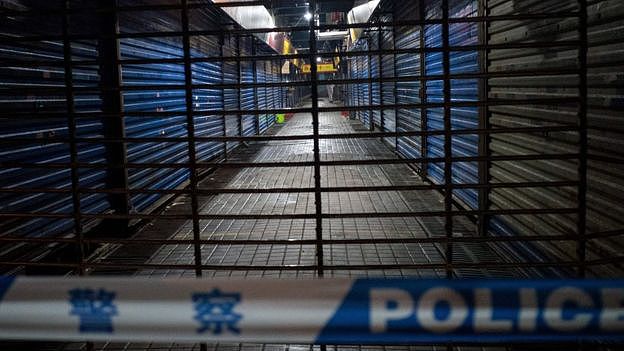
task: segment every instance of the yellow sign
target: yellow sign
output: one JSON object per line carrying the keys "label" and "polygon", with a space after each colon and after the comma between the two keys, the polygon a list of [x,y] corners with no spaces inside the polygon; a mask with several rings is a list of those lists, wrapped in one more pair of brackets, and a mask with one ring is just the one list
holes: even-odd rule
{"label": "yellow sign", "polygon": [[283,49],[282,54],[285,55],[289,54],[294,53],[294,51],[290,40],[286,38],[285,37],[283,44]]}
{"label": "yellow sign", "polygon": [[[334,64],[317,64],[317,72],[320,73],[336,73],[337,69],[335,68]],[[304,64],[302,68],[302,73],[306,74],[310,74],[311,72],[311,65],[309,64]]]}

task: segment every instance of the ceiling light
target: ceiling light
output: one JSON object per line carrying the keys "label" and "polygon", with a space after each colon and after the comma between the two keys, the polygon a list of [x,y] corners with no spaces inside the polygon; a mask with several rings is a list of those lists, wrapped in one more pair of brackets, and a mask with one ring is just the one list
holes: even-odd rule
{"label": "ceiling light", "polygon": [[322,58],[321,57],[317,57],[316,61],[319,63],[322,62]]}
{"label": "ceiling light", "polygon": [[305,20],[309,21],[310,20],[312,19],[312,14],[310,12],[306,12],[304,15]]}

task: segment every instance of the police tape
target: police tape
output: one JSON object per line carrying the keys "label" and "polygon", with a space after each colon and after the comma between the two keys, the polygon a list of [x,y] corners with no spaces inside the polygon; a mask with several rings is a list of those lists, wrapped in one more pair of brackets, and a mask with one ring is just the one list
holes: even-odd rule
{"label": "police tape", "polygon": [[387,279],[261,280],[242,280],[107,278],[0,278],[0,339],[81,341],[256,342],[335,344],[397,344],[462,342],[556,342],[581,341],[624,342],[624,280],[443,280]]}

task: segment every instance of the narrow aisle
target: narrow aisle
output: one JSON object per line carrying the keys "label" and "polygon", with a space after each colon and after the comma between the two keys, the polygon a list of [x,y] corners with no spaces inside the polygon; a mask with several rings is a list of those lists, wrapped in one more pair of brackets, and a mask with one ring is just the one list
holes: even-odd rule
{"label": "narrow aisle", "polygon": [[[325,265],[358,266],[362,269],[327,270],[325,277],[371,276],[445,278],[445,269],[404,268],[400,266],[415,264],[444,264],[444,245],[429,243],[365,243],[372,239],[400,239],[436,237],[444,237],[444,218],[370,218],[355,219],[326,219],[323,223],[324,240],[337,239],[362,239],[362,244],[324,244]],[[292,269],[288,266],[313,266],[315,262],[315,245],[251,244],[238,245],[218,244],[218,240],[313,240],[315,236],[315,219],[290,219],[270,220],[254,219],[250,220],[214,220],[200,221],[201,238],[216,241],[201,247],[203,265],[224,266],[218,270],[203,270],[203,277],[231,277],[308,278],[317,276],[315,269]],[[323,213],[390,212],[432,210],[443,210],[443,197],[435,191],[354,192],[323,194]],[[117,262],[131,260],[136,264],[144,263],[160,265],[193,265],[194,255],[192,223],[188,221],[169,221],[157,220],[139,233],[136,238],[154,238],[167,233],[167,239],[188,240],[188,244],[163,245],[151,250],[144,246],[126,245],[108,257],[108,261]],[[291,214],[314,213],[314,193],[286,194],[225,194],[200,198],[201,214]],[[268,188],[313,187],[313,167],[269,168],[219,169],[200,184],[200,188]],[[322,187],[425,184],[407,165],[350,166],[322,167]],[[233,162],[313,161],[312,147],[313,141],[262,141],[238,148],[227,160]],[[357,139],[321,139],[321,160],[387,159],[397,157],[380,139]],[[503,259],[485,244],[456,245],[453,259],[457,262],[479,262],[499,262]],[[325,113],[320,115],[321,134],[352,133],[366,131],[360,122],[343,118],[339,113]],[[262,344],[208,344],[209,349],[217,351],[267,350],[284,351],[290,350],[319,351],[318,347],[310,345]],[[311,117],[297,114],[282,126],[276,126],[268,132],[278,135],[312,135]],[[95,345],[98,350],[153,350],[176,349],[187,346],[176,344],[111,344]],[[195,270],[190,269],[144,269],[133,273],[139,276],[164,277],[195,277]],[[454,236],[468,236],[474,233],[473,223],[458,217],[454,223]],[[166,210],[165,214],[190,213],[190,198],[180,197]],[[480,269],[459,269],[458,274],[465,277],[489,277],[495,269],[489,268],[487,273]],[[405,347],[367,347],[379,351],[410,349]],[[389,269],[366,269],[366,265],[396,265]],[[327,350],[350,350],[354,348],[328,346]],[[510,275],[502,270],[497,276]],[[189,344],[189,350],[198,348]]]}
{"label": "narrow aisle", "polygon": [[[406,239],[444,236],[444,218],[378,218],[371,217],[358,219],[336,218],[323,220],[323,240],[358,239],[364,242],[356,244],[323,244],[326,266],[359,266],[358,269],[329,270],[325,276],[398,276],[445,277],[443,268],[429,269],[402,267],[417,264],[444,264],[444,245],[432,243],[365,243],[372,239]],[[219,266],[219,270],[204,270],[204,276],[230,276],[315,277],[315,245],[270,243],[262,244],[219,244],[218,240],[315,240],[315,219],[250,219],[245,220],[200,220],[201,239],[214,240],[214,244],[202,245],[202,260],[204,265]],[[322,198],[323,212],[328,214],[424,211],[443,211],[443,198],[438,192],[432,191],[405,191],[324,193]],[[291,193],[287,194],[223,194],[200,198],[200,214],[281,214],[314,214],[314,193]],[[287,188],[314,187],[312,166],[288,168],[269,168],[219,169],[200,184],[200,189],[221,188]],[[359,165],[322,167],[322,187],[372,186],[424,184],[419,177],[405,165]],[[238,148],[228,159],[229,162],[276,162],[313,160],[312,140],[260,142]],[[321,160],[355,160],[396,158],[395,154],[379,139],[322,139],[321,144]],[[164,245],[149,253],[147,263],[162,265],[192,265],[194,258],[194,247],[191,243],[182,245]],[[165,231],[170,239],[191,241],[193,237],[192,223],[160,220],[145,228],[138,236],[151,238]],[[322,113],[320,117],[320,134],[354,133],[365,131],[360,122],[344,118],[338,113]],[[278,135],[312,135],[310,115],[300,114],[269,132]],[[476,262],[476,254],[482,263],[489,256],[495,263],[499,258],[484,245],[456,245],[454,261]],[[147,269],[136,273],[151,276],[194,276],[194,270]],[[461,217],[454,220],[454,236],[470,236],[474,231],[473,224]],[[189,210],[190,198],[182,196],[164,212],[168,214],[183,213]],[[461,270],[467,276],[484,276],[480,270]],[[368,269],[368,265],[395,265],[387,269]],[[308,266],[301,269],[287,268],[290,266]],[[325,101],[321,101],[322,106],[330,105]]]}

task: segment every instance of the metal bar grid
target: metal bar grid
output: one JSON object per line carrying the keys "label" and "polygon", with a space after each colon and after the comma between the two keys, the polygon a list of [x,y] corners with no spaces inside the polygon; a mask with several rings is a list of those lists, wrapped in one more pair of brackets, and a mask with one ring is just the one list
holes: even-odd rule
{"label": "metal bar grid", "polygon": [[[441,271],[448,279],[470,269],[482,272],[509,269],[531,277],[535,269],[575,270],[580,277],[605,265],[623,265],[624,257],[588,257],[587,241],[623,238],[622,230],[587,232],[588,150],[588,70],[598,64],[588,63],[587,1],[579,0],[578,11],[490,16],[486,1],[481,15],[454,19],[449,12],[449,0],[442,0],[442,17],[425,19],[425,1],[420,1],[420,20],[320,26],[313,20],[306,26],[248,30],[234,26],[218,30],[191,30],[189,14],[199,8],[217,11],[223,4],[197,4],[182,0],[181,5],[153,5],[97,9],[100,14],[160,10],[180,10],[182,31],[130,33],[97,36],[69,33],[69,19],[90,10],[67,8],[54,13],[64,18],[62,35],[29,36],[0,39],[0,45],[59,40],[63,43],[63,60],[0,60],[0,67],[15,65],[23,67],[63,67],[65,80],[62,87],[25,87],[0,92],[0,96],[33,93],[64,94],[67,112],[2,111],[0,118],[67,119],[69,135],[38,138],[11,137],[0,139],[0,146],[21,143],[56,143],[69,145],[70,162],[0,161],[0,169],[71,169],[71,186],[61,187],[0,187],[0,195],[64,194],[72,197],[73,211],[66,213],[51,211],[0,211],[2,220],[73,219],[72,231],[53,236],[22,236],[2,233],[0,245],[66,245],[80,252],[71,262],[34,259],[0,259],[0,267],[72,270],[80,274],[111,270],[193,271],[198,277],[207,272],[292,271],[309,271],[320,277],[344,271],[383,273],[388,270]],[[151,64],[183,65],[183,84],[143,84],[106,87],[76,86],[73,70],[98,63],[98,60],[75,60],[71,45],[82,40],[176,38],[182,41],[182,56],[174,58],[119,59],[118,67]],[[486,92],[476,101],[455,100],[452,89],[453,81],[478,79],[486,83],[495,78],[538,77],[546,75],[557,77],[578,76],[578,93],[567,97],[510,99],[489,97]],[[452,53],[477,51],[485,57],[495,50],[543,49],[562,46],[578,51],[579,67],[501,72],[488,71],[487,57],[479,72],[455,72],[452,65]],[[578,122],[534,127],[493,128],[488,122],[469,129],[453,129],[452,118],[455,109],[479,108],[489,120],[488,109],[499,106],[550,106],[556,104],[578,107]],[[467,156],[453,154],[453,139],[458,136],[533,135],[548,133],[565,133],[579,137],[578,151],[512,155],[484,152]],[[493,182],[484,171],[476,182],[456,183],[453,165],[465,163],[526,162],[531,161],[578,161],[578,179]],[[75,94],[154,91],[165,90],[184,92],[184,111],[121,111],[117,113],[75,111]],[[82,137],[76,131],[76,121],[85,118],[142,118],[148,121],[182,114],[186,119],[186,136],[166,137]],[[575,206],[516,207],[498,208],[482,204],[477,209],[458,206],[453,192],[460,190],[478,190],[481,199],[494,189],[578,189]],[[487,26],[501,21],[550,19],[555,17],[579,20],[579,39],[544,42],[493,44],[488,41]],[[97,163],[80,161],[79,146],[93,144],[134,144],[139,143],[186,144],[188,162],[143,162]],[[175,189],[82,187],[80,170],[180,169],[189,171],[188,183]],[[575,216],[578,226],[564,235],[474,235],[472,221],[499,216]],[[81,197],[92,194],[150,194],[190,200],[188,208],[175,212],[147,210],[124,213],[88,211],[81,207]],[[280,221],[307,221],[314,222],[314,234],[292,238],[277,237],[247,238],[205,237],[207,222]],[[482,256],[471,262],[458,257],[465,245],[478,244],[496,251],[500,244],[556,244],[566,242],[578,246],[574,257],[491,262]],[[238,89],[237,110],[211,109],[208,114],[219,117],[225,129],[226,119],[236,117],[240,135],[198,136],[195,130],[196,118],[208,112],[195,110],[193,96],[195,89],[218,89],[222,100],[224,89]],[[191,223],[190,236],[116,238],[109,232],[85,237],[84,222],[111,219]],[[399,181],[393,183],[333,184],[326,180],[333,169],[374,168],[381,173],[392,167],[409,175],[408,165],[416,166],[429,180],[428,164],[444,164],[444,182]],[[209,202],[226,196],[311,196],[305,211],[291,213],[210,211],[203,207]],[[262,247],[313,248],[314,259],[294,264],[270,262],[260,265],[226,261],[213,263],[206,248],[249,247],[261,252]],[[424,227],[433,226],[437,230],[422,236],[384,237],[333,237],[332,226],[349,219],[355,222],[388,219],[395,222],[414,220]],[[287,146],[289,142],[312,146],[307,154],[281,160],[274,158],[244,159],[238,150],[226,159],[198,160],[196,148],[201,144],[222,143],[227,155],[227,142],[250,142],[250,148]],[[118,248],[139,245],[152,247],[189,246],[193,259],[182,262],[142,262],[106,260],[87,253],[86,248],[98,246]],[[339,261],[339,246],[384,249],[411,245],[432,245],[442,260],[389,262]],[[271,172],[277,170],[308,175],[312,181],[304,185],[276,184],[267,188],[260,184],[205,184],[201,173],[208,171],[219,175],[235,171]],[[365,28],[370,36],[378,35],[378,48],[364,51],[318,52],[316,30]],[[396,138],[396,148],[401,137],[420,137],[422,157],[396,157],[394,153],[343,153],[333,158],[325,157],[324,148],[342,143],[350,145],[373,145],[377,138]],[[396,200],[426,194],[439,203],[428,208],[409,207],[336,210],[328,202],[364,193]],[[356,63],[356,59],[379,60],[379,78],[369,71],[365,78],[318,79],[316,57],[336,57]],[[253,34],[296,31],[309,32],[310,52],[294,55],[265,54],[266,48]],[[416,55],[441,54],[443,58],[442,74],[426,72],[424,59],[418,72],[402,77],[394,70],[391,77],[384,77],[383,56]],[[423,91],[420,103],[372,103],[373,83],[419,82]],[[312,73],[307,80],[258,82],[258,70],[293,58],[309,59]],[[324,103],[318,96],[318,88],[328,84],[369,87],[368,104],[337,106]],[[422,129],[403,132],[375,132],[373,111],[381,111],[383,128],[385,111],[395,110],[397,128],[403,118],[399,110],[421,110]],[[311,87],[311,104],[293,108],[280,101],[261,109],[258,99],[262,89]],[[214,63],[223,66],[225,62],[236,62],[237,83],[198,84],[193,81],[193,64]],[[260,135],[260,116],[292,112],[312,126],[311,131],[302,128],[287,134]],[[222,46],[218,56],[204,57],[192,53],[194,38],[219,35],[236,38],[236,56],[225,56]],[[370,125],[357,129],[325,132],[324,127],[342,119],[324,119],[342,111],[369,112]],[[457,46],[450,42],[450,27],[467,23],[482,25],[486,33],[478,44]],[[398,49],[396,27],[420,27],[419,48]],[[425,27],[438,25],[442,27],[441,44],[435,47],[425,46]],[[443,102],[427,101],[427,82],[443,81]],[[427,151],[430,137],[443,137],[444,157],[431,157]],[[256,108],[247,110],[240,107],[241,89],[252,88]],[[428,111],[443,108],[444,127],[428,126]],[[242,116],[254,115],[256,136],[244,136]],[[253,83],[242,83],[241,66],[248,61],[253,66]],[[393,31],[393,49],[383,49],[381,32],[389,28]],[[241,39],[252,35],[251,52],[241,49]],[[478,233],[486,234],[490,228],[484,224]],[[37,11],[10,14],[24,17]],[[257,3],[241,2],[240,7]]]}

